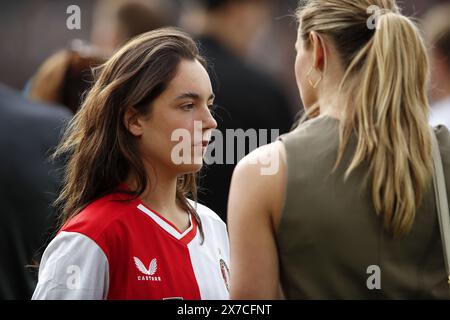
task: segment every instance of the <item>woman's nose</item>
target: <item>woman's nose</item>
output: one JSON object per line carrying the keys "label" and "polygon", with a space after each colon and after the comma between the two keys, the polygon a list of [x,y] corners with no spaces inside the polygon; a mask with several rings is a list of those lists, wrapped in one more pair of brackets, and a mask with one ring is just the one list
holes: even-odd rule
{"label": "woman's nose", "polygon": [[203,121],[203,127],[207,129],[214,129],[217,127],[217,123],[213,116],[212,115],[210,110],[208,108],[205,117],[205,118]]}

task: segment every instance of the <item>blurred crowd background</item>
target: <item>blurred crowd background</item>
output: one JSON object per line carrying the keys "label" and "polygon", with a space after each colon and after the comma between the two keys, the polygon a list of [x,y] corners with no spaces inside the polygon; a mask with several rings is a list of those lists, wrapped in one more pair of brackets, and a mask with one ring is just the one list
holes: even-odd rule
{"label": "blurred crowd background", "polygon": [[[0,60],[0,82],[21,90],[30,78],[47,58],[60,50],[76,47],[89,43],[99,47],[104,50],[112,50],[128,37],[140,32],[160,26],[179,26],[194,34],[203,32],[206,12],[200,0],[34,0],[3,1],[0,12],[0,37],[1,41]],[[293,67],[295,54],[294,45],[296,34],[296,23],[293,16],[299,0],[260,0],[265,5],[251,7],[253,19],[249,19],[242,13],[236,17],[237,23],[242,27],[242,31],[252,23],[254,29],[249,33],[246,47],[242,52],[242,57],[262,70],[272,75],[279,83],[289,98],[292,112],[297,112],[299,105],[299,99],[293,73]],[[405,14],[421,18],[429,9],[438,4],[449,0],[405,0],[400,2]],[[68,30],[65,23],[68,16],[66,9],[71,5],[78,5],[81,10],[81,30]]]}

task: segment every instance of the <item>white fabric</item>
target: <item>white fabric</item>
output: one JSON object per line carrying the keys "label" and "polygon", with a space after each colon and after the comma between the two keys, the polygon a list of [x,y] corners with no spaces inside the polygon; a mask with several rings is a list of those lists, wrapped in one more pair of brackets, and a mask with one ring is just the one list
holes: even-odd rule
{"label": "white fabric", "polygon": [[189,214],[189,218],[191,223],[189,228],[182,233],[181,233],[168,223],[162,219],[148,208],[141,204],[140,203],[137,207],[137,208],[146,214],[151,218],[162,228],[169,233],[178,240],[182,238],[188,233],[192,230],[193,226],[192,222],[192,218]]}
{"label": "white fabric", "polygon": [[[229,299],[229,293],[222,275],[220,264],[222,258],[228,267],[230,266],[229,244],[226,226],[224,222],[210,209],[200,204],[197,204],[197,211],[201,219],[206,241],[202,245],[199,231],[196,236],[188,245],[191,261],[196,279],[199,287],[202,300],[216,299],[217,300],[225,300]],[[190,203],[194,206],[193,202]]]}
{"label": "white fabric", "polygon": [[96,300],[106,299],[108,293],[109,281],[109,268],[107,258],[101,248],[90,238],[82,234],[74,232],[60,232],[51,242],[46,249],[43,255],[39,271],[39,281],[32,297],[33,300]]}
{"label": "white fabric", "polygon": [[431,107],[430,122],[431,126],[443,125],[447,127],[450,131],[450,97],[448,98],[443,100],[435,104]]}

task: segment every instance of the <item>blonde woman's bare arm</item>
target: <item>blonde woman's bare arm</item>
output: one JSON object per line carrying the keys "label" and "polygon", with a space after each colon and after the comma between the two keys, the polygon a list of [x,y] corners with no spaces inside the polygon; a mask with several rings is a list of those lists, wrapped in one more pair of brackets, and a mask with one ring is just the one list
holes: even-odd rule
{"label": "blonde woman's bare arm", "polygon": [[276,142],[257,149],[242,160],[237,166],[234,172],[231,185],[228,207],[228,225],[230,238],[231,254],[231,299],[280,299],[278,256],[275,239],[275,231],[284,202],[285,176],[285,163],[284,148],[281,142]]}

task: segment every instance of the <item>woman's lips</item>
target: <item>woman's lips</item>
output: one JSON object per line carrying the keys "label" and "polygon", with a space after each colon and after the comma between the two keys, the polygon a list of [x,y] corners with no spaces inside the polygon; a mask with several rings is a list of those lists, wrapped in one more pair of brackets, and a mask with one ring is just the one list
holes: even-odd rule
{"label": "woman's lips", "polygon": [[195,149],[199,148],[200,149],[201,147],[201,151],[203,155],[206,152],[208,145],[210,142],[211,141],[203,141],[200,143],[194,144],[193,147]]}
{"label": "woman's lips", "polygon": [[207,147],[209,143],[209,141],[203,141],[200,143],[193,144],[194,147],[197,146]]}

